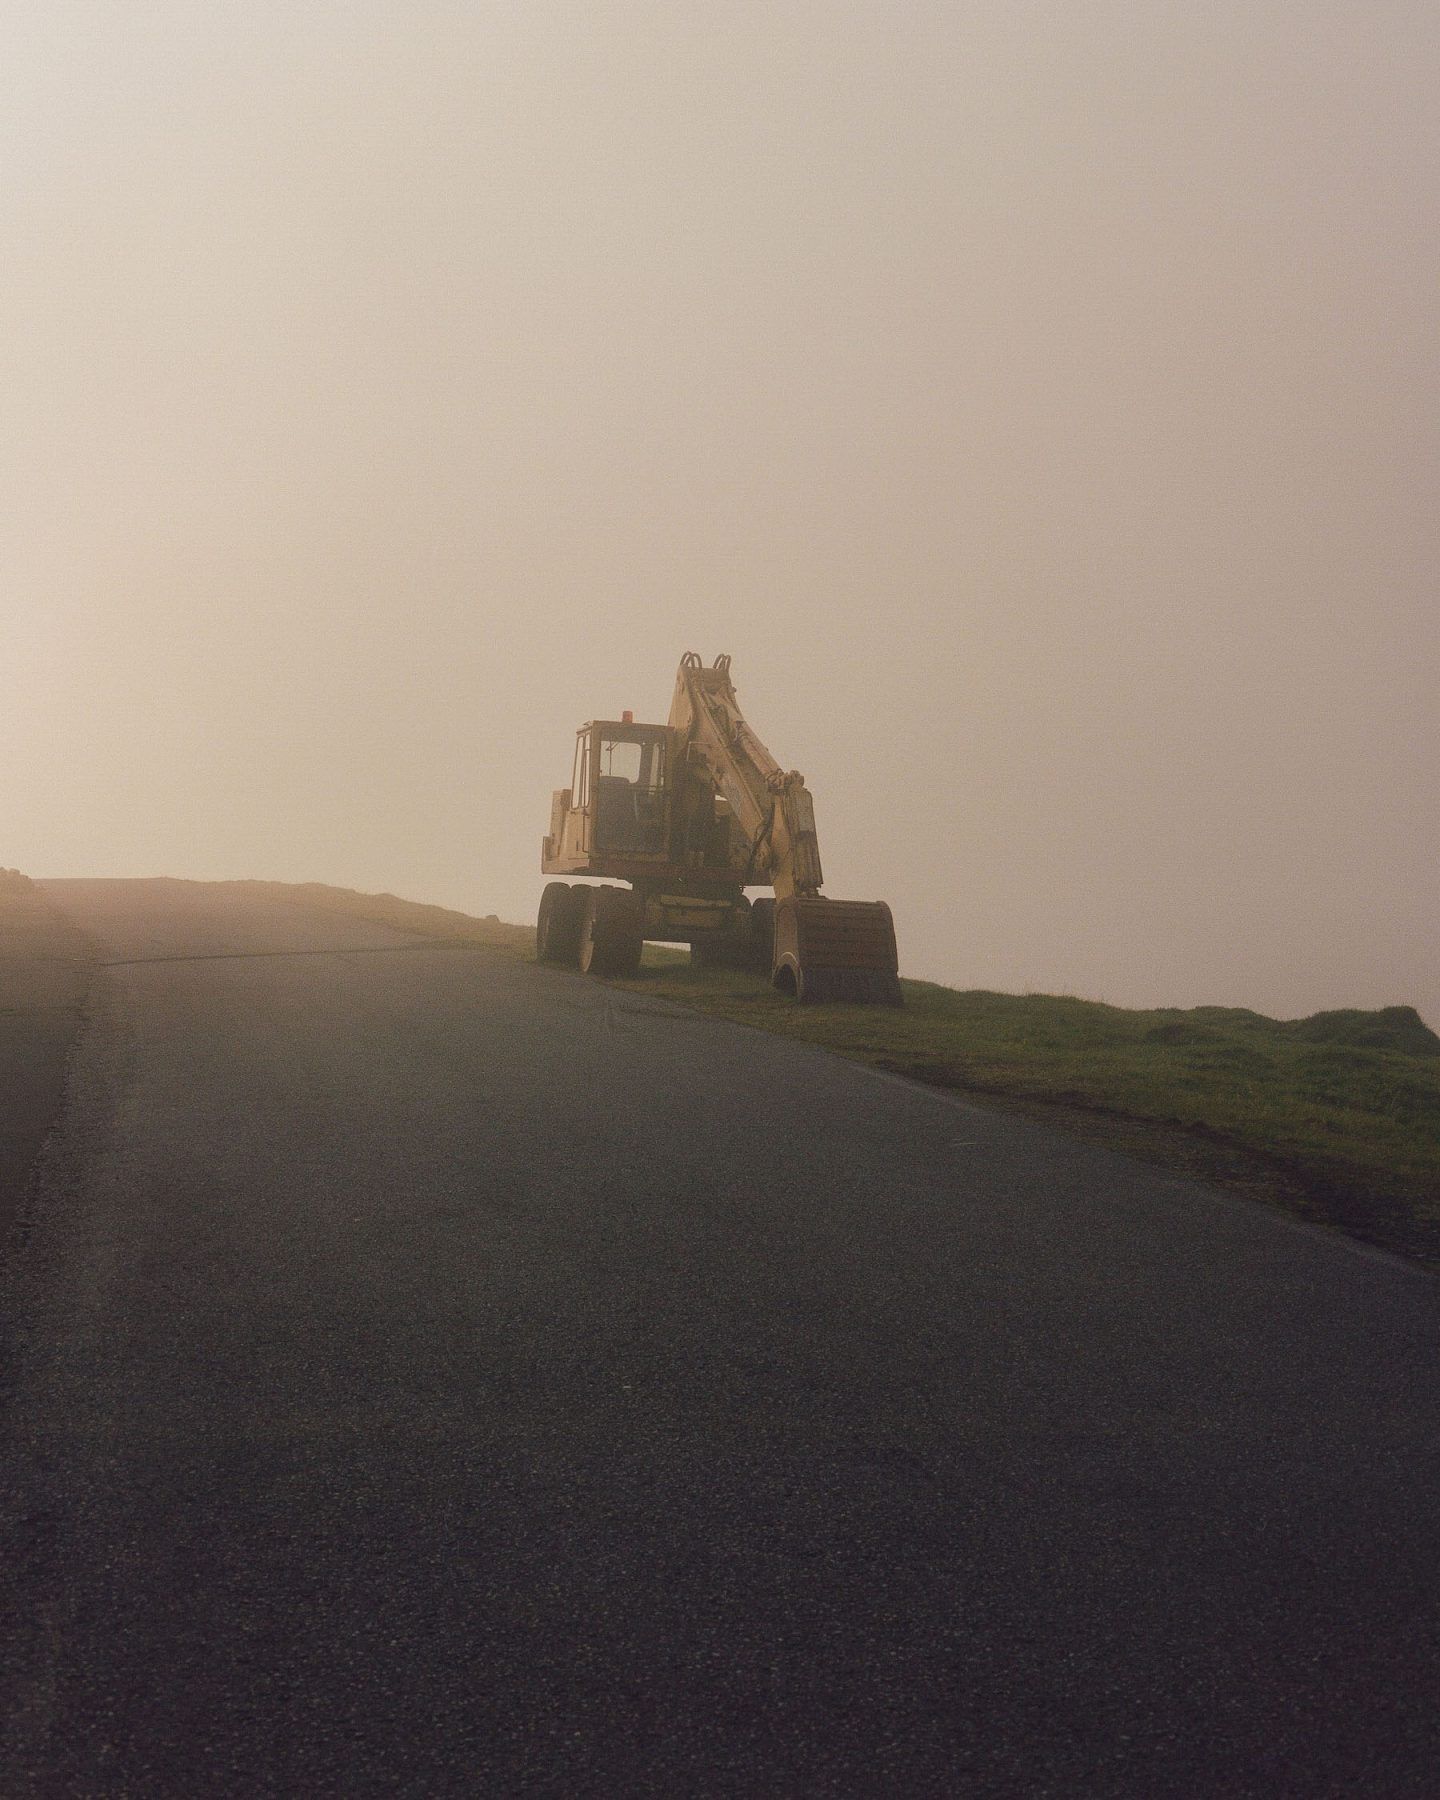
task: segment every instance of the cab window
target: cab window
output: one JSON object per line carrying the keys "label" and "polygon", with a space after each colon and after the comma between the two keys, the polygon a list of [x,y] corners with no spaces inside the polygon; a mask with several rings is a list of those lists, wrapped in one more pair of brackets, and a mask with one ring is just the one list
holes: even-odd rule
{"label": "cab window", "polygon": [[630,783],[639,782],[642,758],[642,746],[635,741],[602,738],[600,746],[600,766],[599,771],[601,778],[622,779]]}
{"label": "cab window", "polygon": [[600,734],[597,740],[595,837],[596,849],[618,852],[662,853],[665,845],[664,737],[613,737]]}

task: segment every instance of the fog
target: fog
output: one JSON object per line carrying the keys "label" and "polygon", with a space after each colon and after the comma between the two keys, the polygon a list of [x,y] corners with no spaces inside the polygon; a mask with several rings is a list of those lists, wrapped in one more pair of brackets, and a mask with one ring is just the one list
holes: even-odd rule
{"label": "fog", "polygon": [[593,715],[664,719],[680,652],[731,653],[740,701],[761,737],[814,791],[829,893],[892,902],[905,972],[966,986],[1065,991],[1122,1004],[1238,1004],[1281,1015],[1410,1001],[1440,1025],[1436,916],[1440,525],[1439,14],[1431,4],[1132,0],[635,3],[197,4],[23,0],[7,9],[3,66],[3,626],[0,861],[36,874],[310,878],[531,918],[551,790],[568,781],[573,729]]}

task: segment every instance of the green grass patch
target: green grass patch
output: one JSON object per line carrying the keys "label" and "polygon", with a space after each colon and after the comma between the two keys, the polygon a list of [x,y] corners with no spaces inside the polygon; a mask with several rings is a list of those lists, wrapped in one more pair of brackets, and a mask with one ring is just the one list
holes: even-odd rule
{"label": "green grass patch", "polygon": [[[905,1009],[796,1006],[756,977],[730,971],[691,969],[686,952],[649,945],[638,976],[611,984],[781,1035],[934,1086],[979,1097],[1338,1228],[1370,1242],[1440,1267],[1440,1040],[1410,1007],[1323,1013],[1288,1023],[1234,1008],[1130,1010],[1070,997],[959,991],[920,981],[904,981]],[[533,930],[400,900],[308,885],[246,884],[406,929],[476,941],[533,957]]]}
{"label": "green grass patch", "polygon": [[692,970],[686,961],[647,952],[647,966],[626,986],[784,1035],[925,1083],[1006,1102],[1091,1137],[1273,1202],[1405,1254],[1440,1264],[1440,1040],[1410,1007],[1324,1013],[1289,1023],[1233,1008],[1131,1010],[1068,997],[952,990],[932,983],[905,980],[903,1011],[852,1006],[797,1007],[756,978],[726,971]]}

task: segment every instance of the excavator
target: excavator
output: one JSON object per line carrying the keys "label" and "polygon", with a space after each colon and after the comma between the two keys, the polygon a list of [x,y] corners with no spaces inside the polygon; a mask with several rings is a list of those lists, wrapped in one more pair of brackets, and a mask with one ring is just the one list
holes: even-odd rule
{"label": "excavator", "polygon": [[[637,970],[645,940],[689,944],[694,963],[767,972],[775,988],[799,1001],[903,1005],[892,916],[888,904],[821,897],[822,875],[812,798],[799,772],[782,770],[741,714],[725,654],[707,668],[693,651],[681,659],[668,724],[637,724],[629,710],[618,720],[591,720],[578,729],[571,786],[553,793],[549,833],[543,840],[541,868],[546,876],[599,878],[601,885],[554,879],[543,890],[537,916],[538,959],[598,976],[624,976]],[[768,886],[774,894],[750,902],[745,889]]]}

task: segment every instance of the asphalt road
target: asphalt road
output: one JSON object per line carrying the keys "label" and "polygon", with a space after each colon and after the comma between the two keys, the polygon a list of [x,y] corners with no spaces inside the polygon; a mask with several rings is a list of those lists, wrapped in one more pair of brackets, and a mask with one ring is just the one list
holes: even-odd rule
{"label": "asphalt road", "polygon": [[1,1790],[19,1795],[1433,1795],[1440,1761],[1437,1284],[1408,1267],[1093,1147],[774,1039],[489,953],[180,883],[48,883],[103,949],[62,1123],[40,1161],[28,1237],[9,1260],[3,1661],[8,1709]]}

